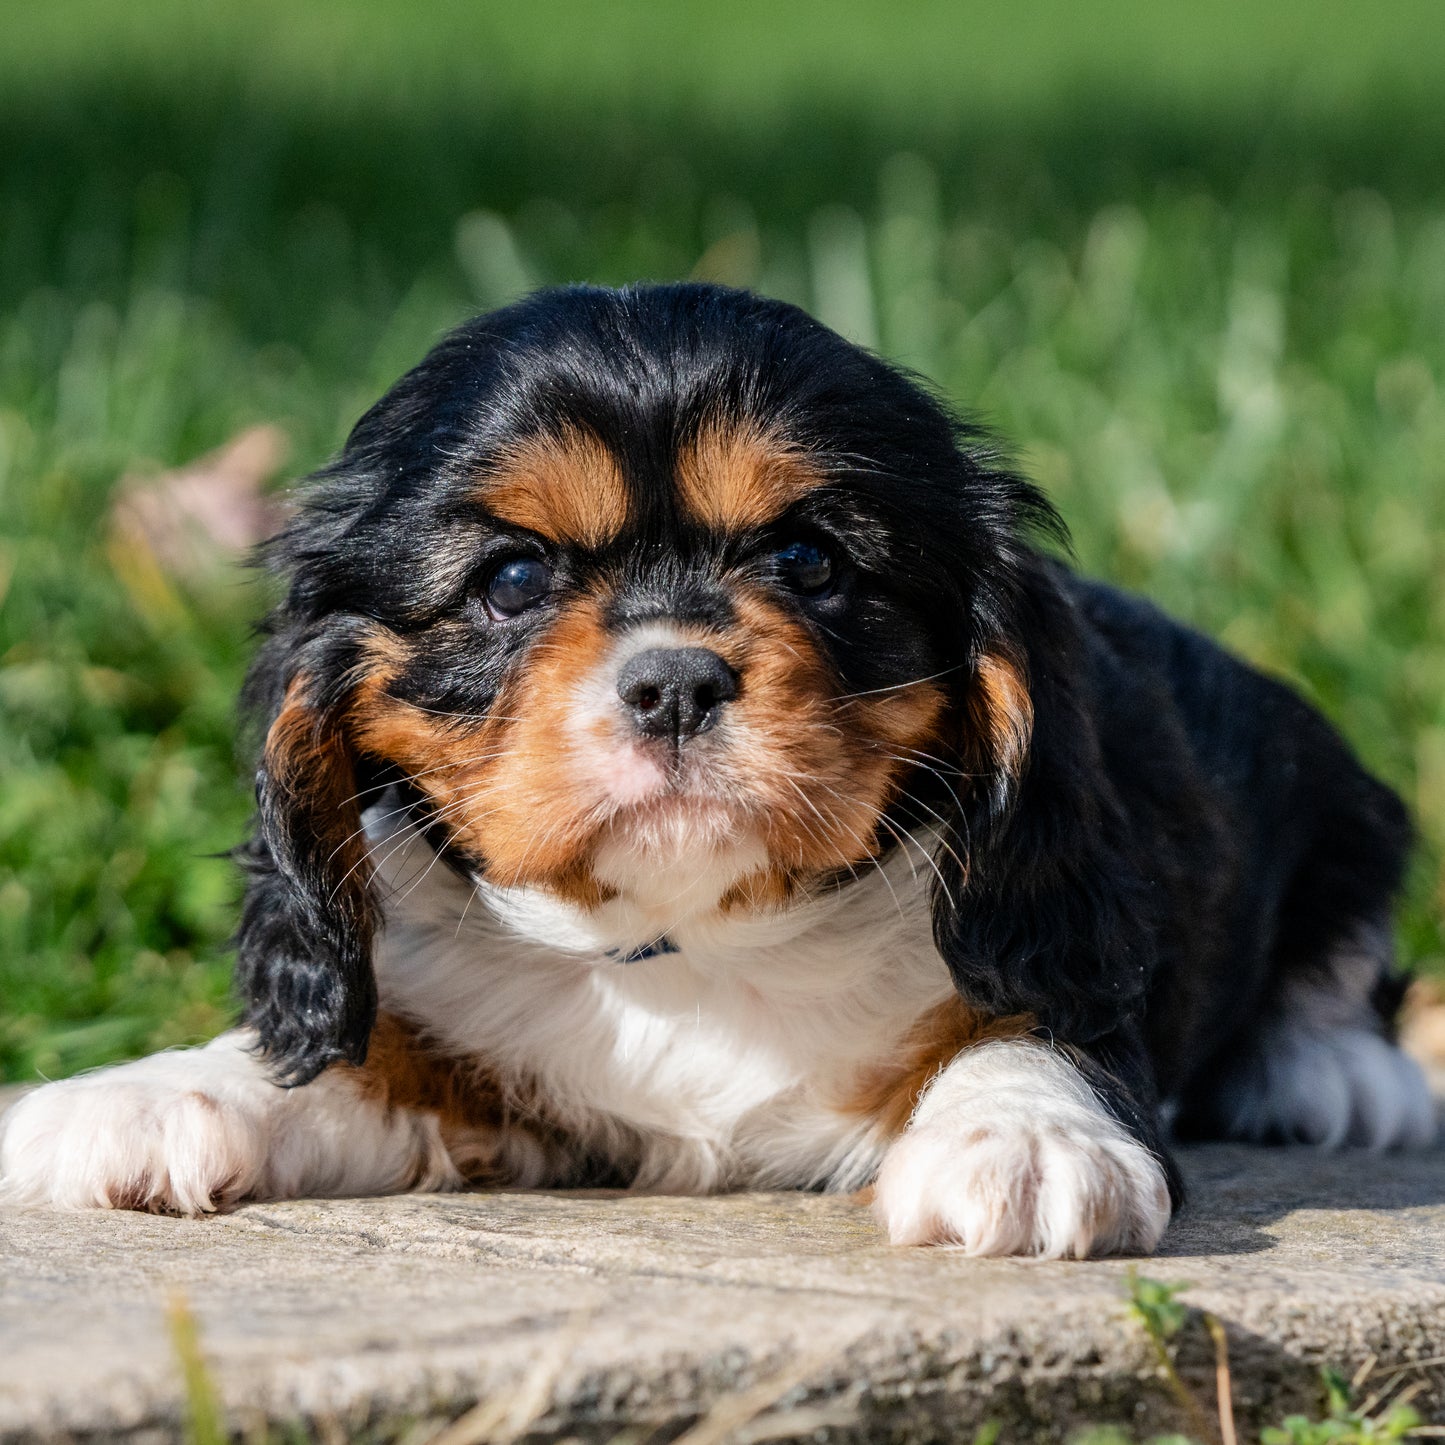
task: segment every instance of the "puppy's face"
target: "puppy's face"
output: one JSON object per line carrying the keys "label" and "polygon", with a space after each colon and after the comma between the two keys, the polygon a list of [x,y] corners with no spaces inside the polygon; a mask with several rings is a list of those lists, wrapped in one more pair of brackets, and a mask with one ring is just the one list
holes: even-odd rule
{"label": "puppy's face", "polygon": [[898,586],[900,567],[877,520],[848,514],[820,457],[754,423],[710,418],[640,475],[597,434],[575,427],[528,436],[478,464],[472,490],[473,518],[458,521],[441,566],[465,570],[466,580],[433,621],[377,633],[351,718],[360,750],[400,767],[426,797],[456,851],[493,882],[547,887],[593,903],[615,890],[644,903],[692,907],[781,900],[799,880],[856,866],[878,851],[880,822],[911,770],[935,752],[947,702],[931,631]]}
{"label": "puppy's face", "polygon": [[1025,490],[972,456],[944,412],[912,383],[789,307],[711,288],[682,287],[627,293],[576,291],[543,296],[457,332],[362,421],[318,500],[282,544],[294,579],[289,614],[304,627],[267,763],[296,772],[288,740],[325,731],[358,778],[403,778],[452,860],[497,884],[547,889],[589,908],[617,895],[676,913],[780,906],[800,887],[847,875],[930,819],[975,776],[1016,769],[1028,731],[1028,697],[1001,626]]}

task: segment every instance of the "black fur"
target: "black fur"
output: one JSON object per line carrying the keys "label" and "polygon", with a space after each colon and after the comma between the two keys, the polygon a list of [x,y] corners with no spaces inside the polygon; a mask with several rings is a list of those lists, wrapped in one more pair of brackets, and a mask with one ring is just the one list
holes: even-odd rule
{"label": "black fur", "polygon": [[264,753],[256,774],[257,811],[253,838],[237,854],[248,879],[237,943],[237,985],[278,1078],[293,1085],[307,1082],[333,1061],[363,1062],[378,1005],[370,949],[380,918],[370,881],[347,855],[361,828],[357,801],[374,771],[356,761],[333,721],[355,653],[344,621],[338,620],[315,636],[280,626],[269,639],[252,670],[243,702],[272,724],[281,711],[285,690],[298,675],[313,680],[303,701],[314,720],[305,737],[319,745],[319,756],[334,756],[332,786],[318,797],[271,768]]}
{"label": "black fur", "polygon": [[[630,526],[605,552],[550,557],[565,589],[604,573],[625,583],[612,620],[715,614],[729,604],[716,579],[727,569],[762,576],[782,536],[824,538],[847,564],[833,595],[793,603],[832,658],[844,690],[863,691],[938,675],[964,718],[979,656],[1000,648],[1024,664],[1035,718],[1022,774],[952,759],[953,771],[920,770],[909,791],[951,824],[935,900],[935,938],[962,995],[990,1012],[1027,1012],[1076,1058],[1112,1111],[1160,1154],[1157,1099],[1182,1098],[1186,1126],[1212,1128],[1207,1081],[1248,1043],[1288,979],[1317,968],[1363,930],[1383,928],[1410,841],[1399,800],[1364,772],[1326,722],[1295,696],[1142,602],[1076,576],[1032,545],[1064,530],[1045,498],[1001,463],[984,434],[956,420],[920,383],[846,342],[791,306],[712,286],[682,285],[612,291],[584,288],[547,292],[458,328],[366,414],[269,555],[290,584],[249,691],[266,722],[296,674],[312,677],[319,727],[347,695],[355,634],[373,618],[417,641],[421,660],[393,686],[400,695],[433,710],[482,714],[545,622],[546,609],[503,630],[479,625],[478,587],[498,557],[541,548],[539,540],[498,525],[475,501],[475,476],[511,442],[572,424],[596,434],[618,458],[630,490]],[[364,880],[338,881],[301,817],[263,780],[238,974],[250,1017],[284,1076],[300,1083],[336,1058],[361,1058],[376,1001],[365,954],[377,913]],[[715,537],[678,515],[671,478],[678,451],[705,421],[755,419],[790,438],[831,478],[778,524],[750,537]],[[375,782],[369,759],[353,759],[357,791]]]}

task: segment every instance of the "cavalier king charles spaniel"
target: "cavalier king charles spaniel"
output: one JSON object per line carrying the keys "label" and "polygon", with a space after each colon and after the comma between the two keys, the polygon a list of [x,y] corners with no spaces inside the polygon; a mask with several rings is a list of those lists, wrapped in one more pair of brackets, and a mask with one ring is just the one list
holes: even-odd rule
{"label": "cavalier king charles spaniel", "polygon": [[1064,534],[1051,505],[918,382],[785,304],[716,286],[551,290],[459,327],[365,415],[268,552],[288,591],[268,622],[245,698],[264,729],[236,968],[244,1021],[217,1040],[38,1088],[12,1110],[0,1155],[0,1191],[10,1203],[205,1213],[253,1200],[484,1187],[618,1186],[647,1191],[865,1190],[890,1241],[1050,1257],[1150,1251],[1182,1196],[1168,1137],[1418,1147],[1434,1137],[1434,1109],[1421,1072],[1394,1045],[1390,908],[1410,842],[1405,810],[1309,704],[1142,601],[1076,575],[1034,545]]}

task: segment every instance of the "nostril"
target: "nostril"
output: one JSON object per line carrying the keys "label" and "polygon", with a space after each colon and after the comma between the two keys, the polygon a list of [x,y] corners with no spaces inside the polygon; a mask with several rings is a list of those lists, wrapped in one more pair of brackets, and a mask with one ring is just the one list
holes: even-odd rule
{"label": "nostril", "polygon": [[629,660],[618,673],[617,694],[630,711],[638,731],[647,737],[670,738],[675,742],[712,728],[723,706],[738,696],[738,676],[722,657],[706,648],[659,648],[646,650]]}

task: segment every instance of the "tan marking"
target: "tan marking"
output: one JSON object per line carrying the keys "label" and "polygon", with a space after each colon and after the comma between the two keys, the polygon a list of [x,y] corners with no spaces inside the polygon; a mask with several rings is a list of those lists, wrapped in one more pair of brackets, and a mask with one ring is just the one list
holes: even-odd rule
{"label": "tan marking", "polygon": [[839,696],[831,668],[805,626],[785,608],[762,593],[737,596],[741,692],[729,711],[729,728],[736,727],[735,766],[766,807],[761,823],[773,866],[798,875],[854,867],[876,856],[878,817],[900,794],[905,777],[914,768],[912,750],[929,750],[945,712],[944,694],[930,681],[868,696]]}
{"label": "tan marking", "polygon": [[769,436],[755,425],[710,424],[678,455],[675,483],[682,506],[693,518],[715,531],[726,533],[754,529],[773,521],[806,493],[826,483],[827,479],[798,449]]}
{"label": "tan marking", "polygon": [[395,1015],[383,1013],[377,1018],[364,1064],[339,1066],[356,1084],[362,1098],[382,1108],[416,1109],[435,1112],[447,1127],[500,1127],[505,1119],[502,1090],[495,1079],[479,1061],[447,1057],[430,1047],[419,1030]]}
{"label": "tan marking", "polygon": [[336,1070],[352,1078],[363,1101],[384,1110],[397,1109],[427,1112],[436,1115],[441,1139],[455,1167],[470,1183],[507,1183],[505,1136],[519,1132],[529,1135],[538,1147],[563,1145],[562,1135],[545,1120],[532,1093],[523,1098],[516,1089],[505,1089],[481,1059],[456,1057],[438,1050],[417,1027],[398,1016],[384,1013],[379,1016],[362,1066],[338,1065]]}
{"label": "tan marking", "polygon": [[360,749],[402,767],[435,806],[437,815],[459,847],[484,863],[490,879],[504,886],[541,886],[584,907],[594,907],[611,895],[591,878],[590,853],[601,824],[580,801],[571,748],[570,712],[576,684],[587,671],[598,666],[613,644],[593,599],[582,599],[560,611],[527,667],[497,698],[491,716],[473,721],[437,717],[388,694],[385,669],[367,674],[359,685],[351,716]]}
{"label": "tan marking", "polygon": [[319,712],[308,700],[311,679],[299,673],[288,686],[282,706],[268,731],[263,753],[263,767],[280,806],[294,817],[292,832],[313,842],[326,870],[340,881],[329,900],[366,944],[371,935],[372,922],[366,888],[370,875],[360,820],[353,757],[343,726]]}
{"label": "tan marking", "polygon": [[[984,653],[975,663],[975,685],[969,699],[968,709],[971,737],[965,741],[965,753],[976,765],[991,765],[1015,780],[1021,773],[1031,740],[1033,724],[1033,707],[1022,664],[1001,653]],[[986,756],[978,756],[981,743],[986,750]]]}
{"label": "tan marking", "polygon": [[379,680],[389,683],[404,671],[412,657],[412,650],[401,636],[375,623],[361,644],[365,670]]}
{"label": "tan marking", "polygon": [[600,439],[576,428],[559,434],[533,437],[517,445],[480,479],[480,500],[494,516],[557,543],[577,543],[594,549],[608,543],[622,530],[627,518],[628,490],[616,458]]}
{"label": "tan marking", "polygon": [[359,749],[375,758],[396,763],[412,775],[418,787],[435,798],[447,795],[451,775],[473,758],[491,751],[492,735],[499,730],[488,719],[458,720],[424,710],[390,694],[389,687],[395,676],[384,664],[364,673],[356,686],[347,715]]}
{"label": "tan marking", "polygon": [[887,1138],[903,1132],[924,1092],[937,1074],[968,1047],[989,1040],[1025,1037],[1037,1024],[1029,1015],[991,1017],[974,1009],[955,995],[919,1019],[895,1059],[874,1066],[865,1072],[843,1106],[843,1112],[870,1120]]}

